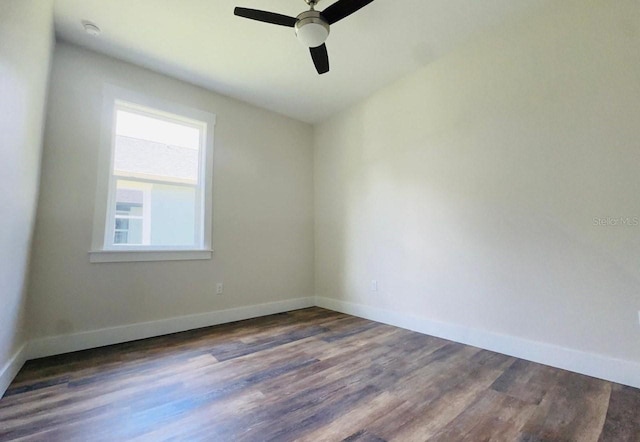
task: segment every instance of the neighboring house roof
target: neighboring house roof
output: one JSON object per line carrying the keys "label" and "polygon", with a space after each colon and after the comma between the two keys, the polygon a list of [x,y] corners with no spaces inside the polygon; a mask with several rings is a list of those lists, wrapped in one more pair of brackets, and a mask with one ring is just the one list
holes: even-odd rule
{"label": "neighboring house roof", "polygon": [[116,139],[114,166],[116,173],[132,173],[136,175],[148,175],[155,178],[195,183],[198,178],[199,151],[195,149],[170,145],[118,135]]}

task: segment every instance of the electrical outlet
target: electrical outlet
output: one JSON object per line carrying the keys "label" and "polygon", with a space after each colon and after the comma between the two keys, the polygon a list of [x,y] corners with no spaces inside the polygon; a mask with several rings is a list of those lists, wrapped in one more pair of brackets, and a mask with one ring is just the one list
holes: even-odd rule
{"label": "electrical outlet", "polygon": [[378,289],[378,285],[377,280],[372,280],[371,283],[371,291],[377,291]]}
{"label": "electrical outlet", "polygon": [[217,283],[216,288],[216,294],[218,295],[222,295],[223,293],[223,283]]}

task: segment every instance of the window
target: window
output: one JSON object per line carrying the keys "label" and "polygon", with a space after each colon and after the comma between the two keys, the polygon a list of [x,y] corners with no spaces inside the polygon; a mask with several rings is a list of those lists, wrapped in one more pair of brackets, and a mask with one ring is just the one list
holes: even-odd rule
{"label": "window", "polygon": [[[150,213],[147,213],[150,206],[150,191],[152,186],[145,183],[139,183],[138,186],[144,186],[144,189],[136,188],[136,182],[119,181],[119,186],[116,191],[115,214],[114,218],[115,222],[114,226],[113,245],[147,245],[151,244],[150,233]],[[143,203],[146,199],[147,203]]]}
{"label": "window", "polygon": [[204,112],[154,100],[111,87],[105,95],[105,127],[110,129],[105,137],[98,187],[93,249],[90,254],[92,262],[191,259],[209,259],[211,255],[211,168],[214,115]]}

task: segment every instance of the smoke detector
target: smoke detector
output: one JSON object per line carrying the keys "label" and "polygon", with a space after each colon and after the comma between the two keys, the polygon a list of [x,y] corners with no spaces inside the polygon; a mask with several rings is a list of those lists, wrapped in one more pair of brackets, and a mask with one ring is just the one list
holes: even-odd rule
{"label": "smoke detector", "polygon": [[93,36],[97,36],[101,34],[101,29],[94,23],[90,21],[84,20],[81,23],[86,33]]}

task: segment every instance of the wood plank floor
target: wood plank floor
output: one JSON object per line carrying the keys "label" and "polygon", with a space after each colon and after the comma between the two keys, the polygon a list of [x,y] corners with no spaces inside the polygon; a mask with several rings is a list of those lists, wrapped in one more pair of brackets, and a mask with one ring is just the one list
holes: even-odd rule
{"label": "wood plank floor", "polygon": [[380,441],[640,441],[640,390],[630,388],[319,308],[309,309],[27,362],[0,402],[0,440],[75,441],[249,441],[288,440],[369,442]]}

